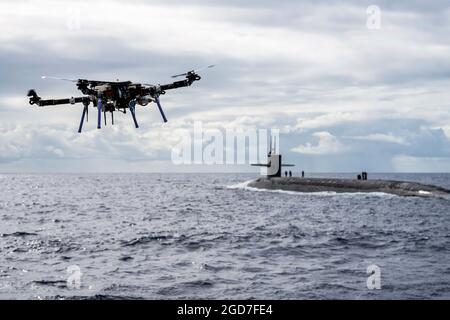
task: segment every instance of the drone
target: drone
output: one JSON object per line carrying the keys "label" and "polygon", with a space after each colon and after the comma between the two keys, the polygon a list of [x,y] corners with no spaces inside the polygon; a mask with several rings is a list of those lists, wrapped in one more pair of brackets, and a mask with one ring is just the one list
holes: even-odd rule
{"label": "drone", "polygon": [[165,94],[167,90],[191,86],[193,82],[198,81],[202,78],[196,73],[201,70],[214,67],[214,65],[210,65],[200,69],[190,71],[172,76],[172,78],[185,77],[185,79],[166,84],[158,85],[136,83],[129,81],[103,81],[80,79],[73,79],[61,78],[50,76],[42,76],[42,79],[51,79],[67,81],[76,83],[77,89],[81,91],[84,96],[61,99],[52,99],[44,100],[39,97],[34,89],[28,90],[29,104],[41,107],[69,104],[73,105],[81,102],[84,106],[81,117],[78,133],[82,132],[84,121],[88,122],[88,107],[92,103],[94,108],[97,108],[97,128],[101,130],[102,116],[103,112],[104,122],[106,127],[106,115],[109,111],[111,115],[111,124],[114,125],[114,112],[118,111],[126,114],[129,108],[135,127],[139,128],[136,116],[136,105],[145,106],[152,102],[156,103],[160,113],[164,122],[168,121],[162,108],[160,101],[160,96]]}

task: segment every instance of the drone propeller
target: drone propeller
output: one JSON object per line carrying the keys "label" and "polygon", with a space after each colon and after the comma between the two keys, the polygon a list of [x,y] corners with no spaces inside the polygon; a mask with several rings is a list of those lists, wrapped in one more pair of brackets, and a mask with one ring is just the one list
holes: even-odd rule
{"label": "drone propeller", "polygon": [[206,69],[214,67],[216,65],[209,65],[198,69],[189,71],[181,74],[173,75],[172,78],[176,78],[182,76],[186,76],[190,74],[193,74]]}
{"label": "drone propeller", "polygon": [[59,80],[73,82],[78,82],[78,80],[73,79],[61,78],[50,76],[45,76],[45,75],[40,78],[42,79],[48,79]]}

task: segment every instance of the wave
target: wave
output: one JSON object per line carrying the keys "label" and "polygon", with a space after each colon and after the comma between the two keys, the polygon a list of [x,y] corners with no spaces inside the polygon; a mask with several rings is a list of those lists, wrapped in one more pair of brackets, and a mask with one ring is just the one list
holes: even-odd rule
{"label": "wave", "polygon": [[303,195],[326,196],[344,196],[348,197],[357,196],[370,196],[388,198],[393,198],[398,196],[391,194],[383,192],[346,192],[324,191],[310,192],[292,191],[277,189],[266,189],[250,187],[248,185],[255,180],[251,180],[236,184],[228,186],[227,185],[227,189],[238,189],[256,192],[265,192],[285,194],[294,195]]}
{"label": "wave", "polygon": [[37,234],[36,233],[28,232],[16,231],[18,232],[8,233],[4,233],[0,234],[0,237],[22,237],[33,236],[37,236]]}
{"label": "wave", "polygon": [[60,295],[45,297],[45,300],[142,300],[146,299],[144,297],[128,295],[118,295],[100,294],[96,294],[94,295],[89,295],[81,296],[83,295],[75,296],[66,296]]}
{"label": "wave", "polygon": [[247,188],[252,189],[256,189],[254,188],[248,187],[248,184],[254,181],[255,180],[248,180],[248,181],[240,183],[233,185],[228,186],[225,188],[230,189],[245,189]]}
{"label": "wave", "polygon": [[67,282],[62,280],[34,280],[36,281],[32,281],[31,284],[42,286],[48,286],[60,288],[66,288],[67,286]]}

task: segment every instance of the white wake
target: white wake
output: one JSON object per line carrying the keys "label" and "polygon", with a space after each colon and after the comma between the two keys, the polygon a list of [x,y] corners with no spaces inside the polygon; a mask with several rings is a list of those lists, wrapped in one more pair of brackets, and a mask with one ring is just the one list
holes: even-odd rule
{"label": "white wake", "polygon": [[398,197],[397,195],[381,192],[343,192],[341,193],[333,191],[325,191],[309,192],[293,191],[277,189],[268,189],[256,188],[248,186],[248,185],[255,180],[251,180],[236,184],[228,186],[227,185],[227,189],[238,189],[256,192],[265,192],[286,194],[293,195],[304,195],[327,196],[363,196],[386,197],[390,198],[394,197]]}

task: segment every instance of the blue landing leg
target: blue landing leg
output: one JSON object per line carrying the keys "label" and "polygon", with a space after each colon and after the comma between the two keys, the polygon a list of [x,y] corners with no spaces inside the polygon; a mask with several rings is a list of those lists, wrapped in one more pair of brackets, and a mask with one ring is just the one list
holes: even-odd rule
{"label": "blue landing leg", "polygon": [[168,121],[164,113],[162,108],[158,97],[155,97],[155,101],[157,105],[163,119],[163,120],[165,123],[168,122]]}
{"label": "blue landing leg", "polygon": [[139,128],[139,126],[136,119],[135,110],[136,101],[132,100],[129,103],[129,108],[132,115],[133,120],[136,128]]}
{"label": "blue landing leg", "polygon": [[84,109],[83,110],[81,119],[78,131],[78,133],[81,133],[82,131],[84,120],[84,119],[88,112],[88,106],[84,106]]}
{"label": "blue landing leg", "polygon": [[97,104],[98,114],[98,120],[97,129],[101,129],[102,107],[102,101],[100,97],[99,96]]}

